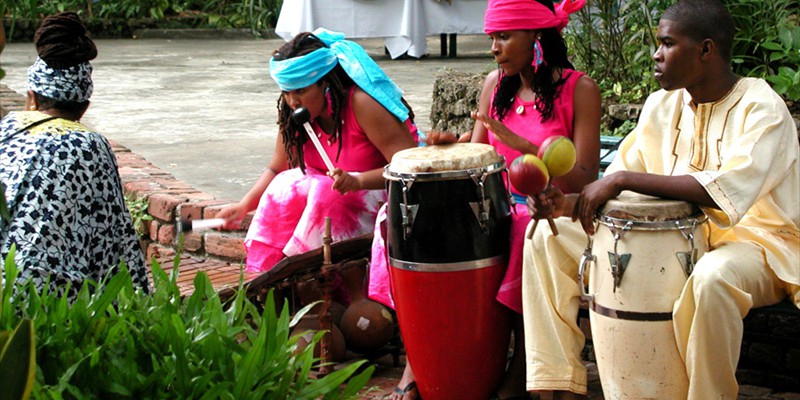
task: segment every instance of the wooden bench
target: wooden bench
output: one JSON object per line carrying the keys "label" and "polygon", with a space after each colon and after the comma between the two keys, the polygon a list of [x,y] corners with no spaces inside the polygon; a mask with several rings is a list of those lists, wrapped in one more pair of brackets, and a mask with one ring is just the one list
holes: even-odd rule
{"label": "wooden bench", "polygon": [[600,170],[598,177],[602,177],[605,170],[611,163],[615,157],[620,143],[624,137],[618,136],[610,136],[602,135],[600,139],[601,144],[600,157]]}

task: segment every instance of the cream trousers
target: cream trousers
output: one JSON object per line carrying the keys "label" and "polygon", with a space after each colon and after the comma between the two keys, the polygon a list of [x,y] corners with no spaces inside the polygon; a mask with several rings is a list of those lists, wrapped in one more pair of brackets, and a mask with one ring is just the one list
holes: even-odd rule
{"label": "cream trousers", "polygon": [[[674,307],[673,322],[677,344],[689,378],[688,399],[737,399],[738,385],[735,378],[743,331],[743,319],[750,309],[780,302],[786,295],[783,284],[766,264],[761,248],[751,243],[739,242],[726,242],[701,257]],[[574,223],[568,218],[557,218],[556,223],[560,235],[553,236],[548,224],[540,224],[531,240],[526,240],[524,251],[523,280],[523,310],[528,390],[562,390],[583,394],[587,392],[586,371],[580,357],[586,339],[576,323],[579,305],[578,264],[588,241],[579,223]]]}

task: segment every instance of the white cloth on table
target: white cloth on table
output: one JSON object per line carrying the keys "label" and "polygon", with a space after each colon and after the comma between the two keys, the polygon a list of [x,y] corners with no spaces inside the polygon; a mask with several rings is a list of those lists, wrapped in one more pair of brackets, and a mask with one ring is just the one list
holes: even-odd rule
{"label": "white cloth on table", "polygon": [[385,38],[384,43],[392,58],[396,58],[404,54],[414,57],[422,57],[427,51],[426,36],[444,33],[483,34],[483,20],[486,4],[484,0],[456,0],[451,3],[428,0],[290,0],[283,3],[275,31],[279,36],[288,41],[300,32],[310,32],[320,27],[344,33],[349,38],[367,38],[380,37]]}

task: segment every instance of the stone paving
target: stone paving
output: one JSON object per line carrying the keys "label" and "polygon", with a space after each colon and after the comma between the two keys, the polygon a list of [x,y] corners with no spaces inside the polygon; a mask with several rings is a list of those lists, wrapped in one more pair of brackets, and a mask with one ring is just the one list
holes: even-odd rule
{"label": "stone paving", "polygon": [[[126,188],[131,192],[155,194],[153,210],[163,210],[164,224],[149,227],[153,247],[148,247],[148,256],[154,256],[164,265],[171,264],[173,254],[166,244],[174,243],[174,233],[168,230],[183,203],[204,206],[185,209],[204,217],[222,202],[238,198],[260,172],[271,151],[264,143],[274,139],[274,118],[265,104],[273,104],[277,92],[265,74],[266,49],[276,48],[280,43],[275,41],[214,41],[192,42],[169,40],[137,41],[98,41],[102,55],[113,55],[97,60],[97,75],[106,92],[99,91],[85,120],[119,143],[115,147]],[[491,68],[491,61],[482,49],[486,42],[468,38],[459,42],[465,47],[458,59],[439,59],[438,55],[420,60],[390,60],[381,54],[380,42],[365,42],[372,55],[406,91],[408,100],[418,113],[418,123],[424,131],[429,127],[428,116],[433,75],[442,68],[457,68],[473,73]],[[0,86],[0,106],[5,110],[22,108],[20,92],[24,89],[24,70],[32,61],[31,44],[11,44],[3,54],[3,66],[10,75]],[[396,367],[388,355],[375,361],[376,371],[361,399],[387,399],[402,374],[404,356]],[[775,399],[800,400],[800,393],[780,393],[766,387],[741,385],[739,399]],[[238,263],[207,257],[184,256],[181,266],[212,269],[237,267]],[[589,399],[603,399],[602,393],[594,364],[587,361],[589,372]],[[238,236],[218,246],[222,253],[228,248],[237,246]],[[236,164],[247,164],[247,169],[238,168]]]}

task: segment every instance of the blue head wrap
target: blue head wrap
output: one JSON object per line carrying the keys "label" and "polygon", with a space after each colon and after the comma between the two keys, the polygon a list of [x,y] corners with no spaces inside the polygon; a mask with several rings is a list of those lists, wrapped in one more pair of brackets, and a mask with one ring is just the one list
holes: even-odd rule
{"label": "blue head wrap", "polygon": [[28,70],[28,89],[33,91],[39,94],[58,101],[75,102],[84,102],[89,100],[93,91],[93,83],[91,75],[93,69],[91,65],[87,62],[63,69],[56,69],[47,65],[45,61],[38,57],[34,64]]}
{"label": "blue head wrap", "polygon": [[329,47],[321,48],[302,56],[279,61],[270,58],[270,74],[282,91],[289,91],[303,88],[315,83],[334,68],[337,62],[355,83],[401,121],[408,119],[409,110],[401,101],[402,91],[382,70],[359,44],[344,39],[344,34],[320,28],[312,33]]}

